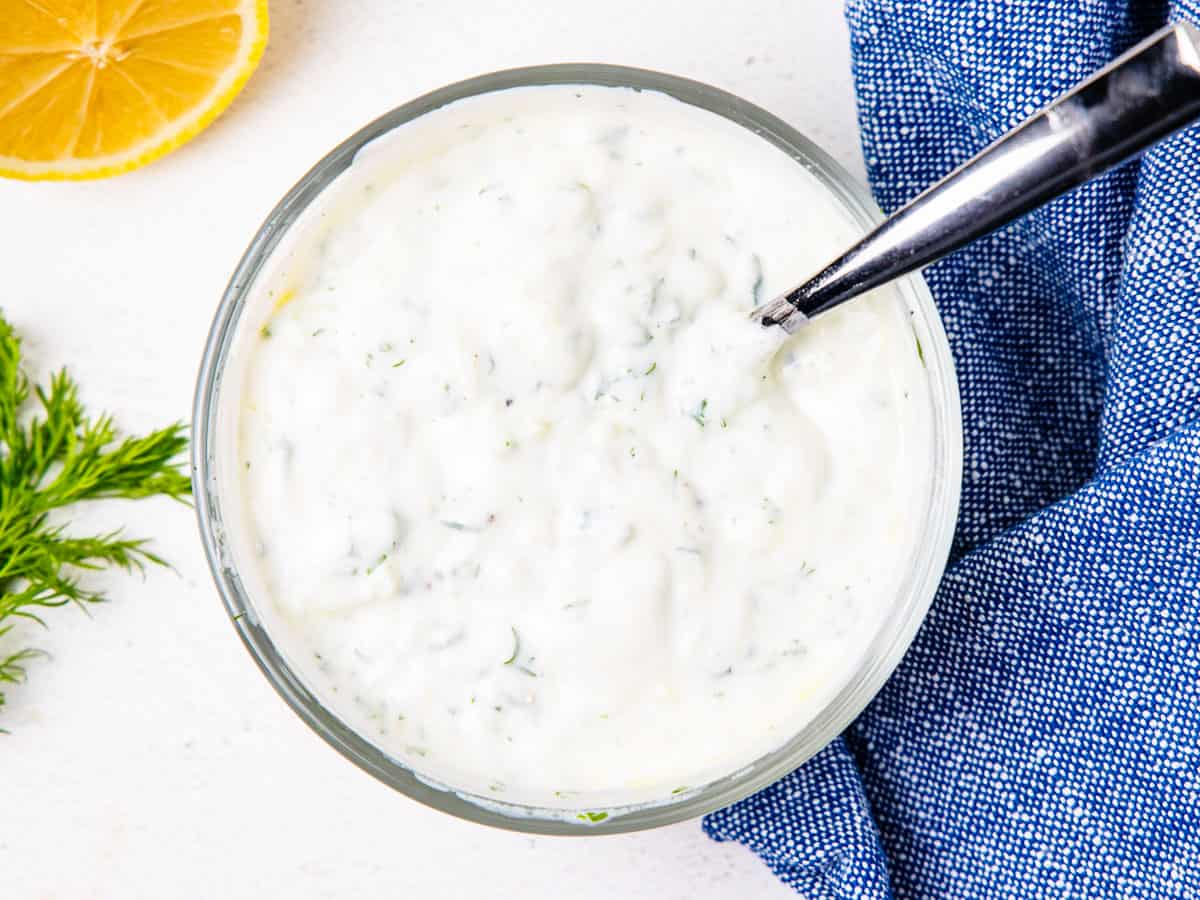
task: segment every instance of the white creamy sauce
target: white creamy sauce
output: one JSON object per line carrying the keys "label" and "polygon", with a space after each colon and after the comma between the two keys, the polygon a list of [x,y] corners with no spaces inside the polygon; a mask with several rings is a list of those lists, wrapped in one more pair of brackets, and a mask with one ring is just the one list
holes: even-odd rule
{"label": "white creamy sauce", "polygon": [[848,679],[898,594],[929,502],[932,429],[929,385],[902,297],[885,290],[841,308],[790,338],[749,321],[751,308],[825,263],[859,231],[819,181],[775,146],[726,120],[662,95],[610,88],[565,86],[516,89],[454,103],[371,144],[295,230],[299,236],[260,285],[243,341],[235,463],[240,473],[248,581],[283,651],[340,718],[425,777],[499,801],[576,809],[662,799],[739,769],[793,737]]}

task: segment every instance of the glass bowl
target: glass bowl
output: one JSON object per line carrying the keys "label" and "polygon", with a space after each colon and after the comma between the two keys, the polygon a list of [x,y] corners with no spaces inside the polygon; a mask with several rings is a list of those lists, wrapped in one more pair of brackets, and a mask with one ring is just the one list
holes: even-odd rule
{"label": "glass bowl", "polygon": [[742,799],[795,769],[843,731],[875,695],[900,660],[925,615],[945,567],[957,514],[961,474],[962,440],[958,389],[946,336],[924,280],[913,275],[896,284],[910,310],[929,376],[933,430],[932,488],[914,558],[890,613],[845,685],[813,720],[783,745],[735,773],[654,804],[612,808],[577,818],[573,815],[476,797],[431,783],[354,731],[318,699],[276,646],[239,573],[222,506],[222,448],[233,439],[223,422],[222,390],[232,350],[252,286],[293,223],[370,141],[419,116],[462,98],[515,87],[560,84],[616,86],[660,92],[726,118],[778,146],[817,177],[839,199],[864,232],[883,218],[867,191],[825,153],[782,120],[733,95],[704,84],[656,72],[599,64],[561,64],[516,69],[485,75],[444,87],[392,110],[352,135],[312,168],[278,203],[247,248],[218,307],[201,364],[194,406],[193,474],[196,506],[203,543],[219,593],[242,640],[262,672],[290,707],[324,740],[366,772],[413,799],[468,820],[516,831],[552,834],[598,834],[624,832],[660,826],[695,817]]}

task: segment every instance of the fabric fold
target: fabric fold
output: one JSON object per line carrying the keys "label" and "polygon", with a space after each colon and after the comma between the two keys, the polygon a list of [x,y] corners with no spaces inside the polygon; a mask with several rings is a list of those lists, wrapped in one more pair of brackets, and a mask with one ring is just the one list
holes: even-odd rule
{"label": "fabric fold", "polygon": [[708,835],[719,841],[739,840],[763,858],[772,871],[805,896],[846,898],[891,897],[885,860],[855,761],[840,738],[804,764],[805,777],[785,778],[756,795],[751,802],[736,804],[708,816],[703,824]]}

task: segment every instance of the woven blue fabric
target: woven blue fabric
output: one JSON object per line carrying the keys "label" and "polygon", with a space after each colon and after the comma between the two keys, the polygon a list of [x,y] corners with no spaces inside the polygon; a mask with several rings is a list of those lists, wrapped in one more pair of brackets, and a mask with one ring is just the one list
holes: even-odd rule
{"label": "woven blue fabric", "polygon": [[[883,691],[842,738],[780,783],[705,820],[710,836],[744,842],[801,895],[814,898],[951,897],[1200,898],[1200,129],[1195,129],[928,270],[927,276],[947,328],[960,377],[966,433],[962,508],[950,568],[914,645]],[[870,177],[881,206],[892,210],[1169,18],[1200,19],[1200,0],[852,0],[848,9],[863,140]]]}

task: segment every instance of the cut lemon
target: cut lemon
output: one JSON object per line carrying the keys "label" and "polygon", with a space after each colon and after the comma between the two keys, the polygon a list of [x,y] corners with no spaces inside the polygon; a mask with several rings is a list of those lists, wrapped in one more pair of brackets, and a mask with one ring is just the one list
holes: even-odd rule
{"label": "cut lemon", "polygon": [[268,27],[267,0],[0,0],[0,175],[26,179],[76,179],[104,177],[139,167],[182,145],[209,124],[234,98],[255,68],[266,43]]}

